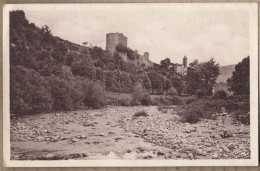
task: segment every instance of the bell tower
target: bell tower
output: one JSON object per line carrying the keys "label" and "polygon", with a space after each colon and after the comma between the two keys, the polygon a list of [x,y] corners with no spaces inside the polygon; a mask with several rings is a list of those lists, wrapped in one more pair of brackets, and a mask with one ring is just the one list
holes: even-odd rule
{"label": "bell tower", "polygon": [[183,59],[183,64],[184,68],[187,68],[187,57],[185,55]]}

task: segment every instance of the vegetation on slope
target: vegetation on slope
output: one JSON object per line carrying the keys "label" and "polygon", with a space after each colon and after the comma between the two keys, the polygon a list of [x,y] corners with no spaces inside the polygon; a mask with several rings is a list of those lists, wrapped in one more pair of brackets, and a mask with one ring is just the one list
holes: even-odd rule
{"label": "vegetation on slope", "polygon": [[[40,28],[31,23],[27,20],[23,11],[12,11],[10,14],[10,74],[11,78],[10,82],[11,96],[11,113],[18,114],[35,113],[66,110],[73,110],[87,107],[98,108],[106,104],[106,92],[110,91],[124,93],[132,93],[135,86],[140,83],[148,94],[152,91],[156,94],[162,94],[173,86],[181,93],[181,78],[174,73],[165,73],[160,70],[154,71],[154,68],[150,69],[144,68],[129,62],[124,62],[118,53],[112,54],[98,47],[89,47],[81,46],[59,38],[52,35],[50,28],[46,25]],[[95,105],[91,100],[94,100]]]}

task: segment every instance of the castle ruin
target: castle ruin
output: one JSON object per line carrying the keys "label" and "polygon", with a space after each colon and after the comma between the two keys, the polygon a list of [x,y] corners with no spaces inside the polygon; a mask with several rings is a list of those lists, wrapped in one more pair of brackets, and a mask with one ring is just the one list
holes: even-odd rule
{"label": "castle ruin", "polygon": [[[127,37],[124,36],[123,33],[109,33],[107,34],[106,35],[106,50],[112,53],[112,55],[115,51],[116,53],[116,46],[120,44],[125,47],[127,47]],[[119,52],[119,54],[126,63],[127,60],[127,53],[125,52]]]}
{"label": "castle ruin", "polygon": [[154,64],[149,60],[149,54],[150,53],[146,52],[142,55],[138,54],[138,53],[136,50],[135,52],[139,57],[140,58],[133,60],[135,61],[128,60],[127,53],[125,52],[118,52],[116,49],[117,45],[119,45],[119,44],[127,48],[127,37],[122,34],[124,33],[120,33],[116,32],[118,33],[110,33],[106,34],[106,50],[113,54],[116,52],[117,52],[122,59],[126,62],[131,62],[138,65],[141,65],[150,66]]}
{"label": "castle ruin", "polygon": [[120,44],[126,47],[127,47],[127,37],[124,36],[123,33],[110,33],[106,34],[106,50],[112,52],[110,53],[114,53],[116,50],[116,46]]}
{"label": "castle ruin", "polygon": [[169,58],[165,58],[167,59],[161,61],[161,65],[162,67],[166,67],[167,69],[172,70],[179,74],[184,75],[187,73],[187,58],[185,55],[183,59],[183,64],[173,63],[172,64]]}

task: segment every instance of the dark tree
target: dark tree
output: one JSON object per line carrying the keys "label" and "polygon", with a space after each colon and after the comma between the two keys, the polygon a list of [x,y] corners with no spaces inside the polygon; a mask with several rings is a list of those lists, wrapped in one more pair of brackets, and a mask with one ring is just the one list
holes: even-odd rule
{"label": "dark tree", "polygon": [[205,62],[200,65],[200,81],[204,83],[204,87],[206,91],[205,93],[208,95],[211,95],[214,84],[215,85],[217,77],[219,76],[219,64],[216,64],[213,58],[212,57],[209,61]]}
{"label": "dark tree", "polygon": [[206,95],[211,95],[213,86],[215,85],[217,77],[218,77],[219,73],[219,64],[216,64],[213,58],[210,59],[210,60],[206,62],[200,63],[196,60],[190,64],[186,77],[188,85],[187,86],[187,90],[189,94],[195,94],[197,89],[202,89]]}
{"label": "dark tree", "polygon": [[249,90],[250,86],[249,71],[250,69],[249,62],[249,56],[245,58],[235,66],[235,71],[234,71],[232,76],[227,81],[228,84],[230,88],[228,89],[234,92],[234,94],[239,95],[244,95],[242,94],[249,95],[250,89]]}

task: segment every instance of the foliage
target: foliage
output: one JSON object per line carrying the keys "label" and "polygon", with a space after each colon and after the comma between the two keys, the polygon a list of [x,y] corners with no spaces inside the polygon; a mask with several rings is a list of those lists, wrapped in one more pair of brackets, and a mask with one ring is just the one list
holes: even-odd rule
{"label": "foliage", "polygon": [[185,113],[184,112],[180,121],[185,122],[192,123],[190,124],[197,123],[203,115],[203,111],[204,112],[201,108],[195,107],[197,108],[191,108],[186,110]]}
{"label": "foliage", "polygon": [[250,124],[249,107],[249,97],[243,97],[243,98],[235,96],[231,96],[225,99],[216,99],[212,98],[204,99],[197,99],[197,100],[183,106],[180,112],[178,112],[181,117],[181,121],[185,122],[194,123],[198,122],[201,118],[215,119],[216,115],[214,114],[222,112],[222,108],[224,107],[227,111],[229,113],[233,114],[234,118],[243,123],[244,124]]}
{"label": "foliage", "polygon": [[105,88],[99,84],[95,82],[91,81],[87,82],[86,81],[84,85],[83,83],[83,90],[86,95],[83,101],[84,104],[88,107],[95,108],[99,108],[103,107],[106,103],[106,95]]}
{"label": "foliage", "polygon": [[250,82],[249,75],[250,68],[249,63],[250,65],[249,56],[245,58],[235,66],[235,70],[232,75],[231,78],[228,79],[227,82],[230,87],[230,89],[229,90],[234,92],[234,94],[239,95],[240,95],[244,94],[249,95],[250,86]]}
{"label": "foliage", "polygon": [[116,51],[118,52],[127,53],[127,58],[131,60],[139,59],[138,58],[139,56],[137,52],[133,51],[132,49],[125,46],[121,44],[118,44],[116,47]]}
{"label": "foliage", "polygon": [[27,69],[22,66],[17,66],[15,67],[11,67],[10,72],[10,107],[11,113],[18,114],[32,113],[35,112],[37,113],[42,112],[47,112],[51,111],[52,107],[53,100],[51,94],[48,89],[47,86],[47,81],[41,76],[38,73],[31,69]]}
{"label": "foliage", "polygon": [[215,64],[215,62],[213,58],[212,58],[208,61],[200,64],[200,69],[199,73],[200,75],[200,79],[203,83],[207,95],[211,95],[213,86],[216,84],[216,80],[219,74],[219,64]]}
{"label": "foliage", "polygon": [[142,110],[143,111],[138,111],[132,116],[135,118],[139,117],[144,116],[144,117],[149,116],[146,111]]}
{"label": "foliage", "polygon": [[235,112],[234,115],[235,119],[239,121],[243,124],[246,125],[250,125],[250,113],[248,111],[244,110],[239,110]]}
{"label": "foliage", "polygon": [[187,92],[191,95],[196,94],[198,89],[202,89],[204,91],[205,95],[211,95],[212,93],[213,86],[215,85],[217,77],[218,77],[219,73],[219,64],[216,64],[213,58],[209,59],[211,60],[201,63],[200,63],[196,60],[191,63],[190,62],[190,67],[188,69],[186,77],[187,83],[188,83],[187,88]]}
{"label": "foliage", "polygon": [[221,110],[221,107],[215,105],[219,105],[215,102],[217,101],[211,101],[207,99],[200,99],[198,100],[188,104],[183,107],[182,111],[178,112],[181,117],[181,121],[184,122],[192,123],[196,123],[202,118],[214,119],[213,113],[217,111]]}
{"label": "foliage", "polygon": [[195,99],[191,98],[192,99],[188,99],[184,102],[187,104],[189,104],[195,101]]}
{"label": "foliage", "polygon": [[45,25],[41,28],[43,32],[47,35],[53,35],[51,33],[51,29],[46,25]]}
{"label": "foliage", "polygon": [[213,98],[218,99],[226,99],[227,98],[227,94],[224,90],[220,90],[216,92],[215,91]]}
{"label": "foliage", "polygon": [[197,98],[201,98],[205,96],[204,90],[202,89],[198,89],[197,88],[196,93]]}
{"label": "foliage", "polygon": [[177,96],[173,96],[172,99],[173,105],[183,105],[184,103],[183,99],[181,97]]}
{"label": "foliage", "polygon": [[140,104],[145,105],[149,105],[151,102],[150,95],[147,91],[147,90],[143,88],[141,84],[137,84],[134,88],[133,90],[131,103],[134,105],[138,105]]}
{"label": "foliage", "polygon": [[155,91],[160,92],[158,91],[163,90],[163,86],[162,81],[163,83],[163,79],[158,73],[151,71],[153,72],[149,72],[148,75],[149,78],[151,82],[152,92],[153,93]]}
{"label": "foliage", "polygon": [[130,103],[128,99],[121,99],[120,101],[119,99],[119,104],[122,106],[126,106],[126,107],[130,106]]}
{"label": "foliage", "polygon": [[165,93],[168,95],[173,96],[178,95],[178,94],[177,90],[173,87],[172,87]]}

